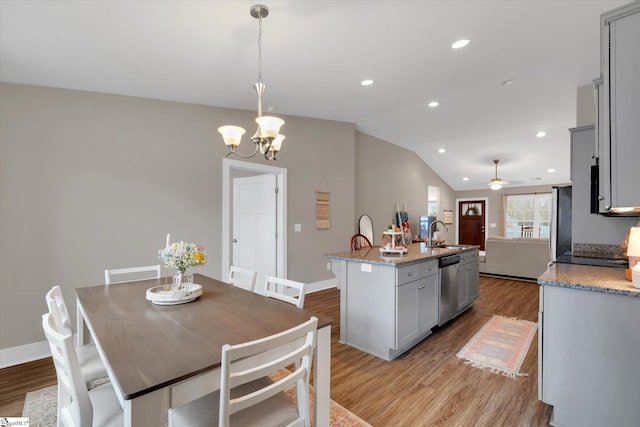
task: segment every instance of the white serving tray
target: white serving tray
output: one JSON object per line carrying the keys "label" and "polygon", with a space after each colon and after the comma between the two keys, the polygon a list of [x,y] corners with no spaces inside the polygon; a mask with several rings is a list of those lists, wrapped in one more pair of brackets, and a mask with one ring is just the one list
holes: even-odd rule
{"label": "white serving tray", "polygon": [[196,284],[185,284],[182,290],[173,290],[170,285],[166,285],[153,287],[147,290],[146,295],[146,299],[157,305],[172,305],[188,303],[198,298],[202,293],[202,285]]}

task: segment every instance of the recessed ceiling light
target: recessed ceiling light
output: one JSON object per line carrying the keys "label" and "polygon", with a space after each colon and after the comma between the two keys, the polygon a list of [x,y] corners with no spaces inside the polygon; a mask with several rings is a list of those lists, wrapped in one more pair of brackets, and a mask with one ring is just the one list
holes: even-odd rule
{"label": "recessed ceiling light", "polygon": [[428,104],[428,105],[430,108],[434,108],[438,106],[439,104],[439,102],[435,101],[433,101]]}
{"label": "recessed ceiling light", "polygon": [[462,48],[463,47],[469,44],[470,41],[466,39],[462,39],[455,42],[451,45],[451,48],[456,49]]}
{"label": "recessed ceiling light", "polygon": [[505,86],[509,86],[514,84],[516,83],[516,79],[512,78],[510,79],[504,80],[501,84]]}
{"label": "recessed ceiling light", "polygon": [[540,132],[537,132],[536,137],[541,138],[545,136],[546,136],[546,132],[542,131],[538,131]]}
{"label": "recessed ceiling light", "polygon": [[446,149],[445,148],[441,148],[437,151],[440,153],[445,153],[446,151]]}
{"label": "recessed ceiling light", "polygon": [[463,177],[462,180],[465,181],[469,181],[469,178],[467,177]]}
{"label": "recessed ceiling light", "polygon": [[368,86],[373,84],[374,82],[374,80],[368,79],[364,80],[361,83],[362,86]]}
{"label": "recessed ceiling light", "polygon": [[549,173],[555,173],[556,171],[556,169],[552,168],[551,168],[546,171]]}

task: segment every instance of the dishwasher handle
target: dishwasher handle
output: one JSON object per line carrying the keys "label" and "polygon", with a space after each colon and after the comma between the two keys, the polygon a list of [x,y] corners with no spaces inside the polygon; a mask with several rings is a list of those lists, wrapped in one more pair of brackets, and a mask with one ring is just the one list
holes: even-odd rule
{"label": "dishwasher handle", "polygon": [[449,256],[440,258],[439,261],[439,267],[441,268],[449,266],[460,263],[460,256],[458,255],[452,255],[454,256]]}

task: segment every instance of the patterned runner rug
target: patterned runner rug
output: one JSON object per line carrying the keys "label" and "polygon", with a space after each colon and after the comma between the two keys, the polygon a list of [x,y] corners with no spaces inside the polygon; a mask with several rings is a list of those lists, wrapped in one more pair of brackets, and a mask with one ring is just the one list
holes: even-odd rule
{"label": "patterned runner rug", "polygon": [[[46,388],[27,393],[22,416],[29,418],[29,425],[32,427],[51,427],[56,426],[57,416],[57,386],[51,386]],[[371,427],[371,425],[334,401],[330,399],[330,427]]]}
{"label": "patterned runner rug", "polygon": [[496,373],[500,373],[513,378],[526,375],[519,372],[537,329],[537,324],[533,322],[493,315],[491,319],[485,324],[457,354],[458,358],[465,360],[467,364]]}

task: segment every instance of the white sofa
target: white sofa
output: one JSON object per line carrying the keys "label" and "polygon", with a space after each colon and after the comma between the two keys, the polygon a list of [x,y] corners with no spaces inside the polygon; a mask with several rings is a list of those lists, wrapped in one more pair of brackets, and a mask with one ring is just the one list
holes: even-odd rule
{"label": "white sofa", "polygon": [[538,238],[517,238],[509,239],[502,237],[492,236],[487,238],[485,249],[486,255],[479,265],[480,273],[492,274],[531,279],[536,279],[547,269],[550,258],[549,253],[549,240]]}

